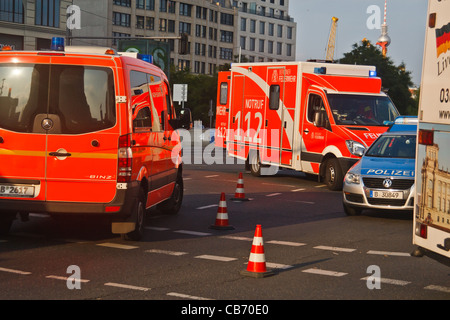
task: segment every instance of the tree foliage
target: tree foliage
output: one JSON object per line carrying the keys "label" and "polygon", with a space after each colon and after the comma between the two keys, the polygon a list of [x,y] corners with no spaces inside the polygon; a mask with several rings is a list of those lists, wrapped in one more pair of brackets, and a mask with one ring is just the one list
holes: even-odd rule
{"label": "tree foliage", "polygon": [[382,85],[402,115],[417,115],[418,105],[416,100],[412,98],[409,88],[413,85],[411,77],[411,72],[406,70],[406,65],[402,62],[399,66],[395,66],[392,60],[388,56],[384,57],[380,49],[369,42],[370,41],[363,40],[360,45],[355,43],[351,52],[345,53],[343,58],[339,60],[339,63],[346,64],[369,65],[376,66],[378,75],[382,80]]}
{"label": "tree foliage", "polygon": [[[201,120],[205,126],[209,126],[210,121],[209,112],[212,103],[213,111],[215,113],[216,98],[217,92],[217,74],[212,76],[208,75],[201,75],[191,74],[188,69],[176,71],[172,66],[170,75],[172,84],[188,84],[188,95],[187,102],[185,102],[184,107],[190,109],[194,120]],[[178,111],[180,108],[177,103],[175,104]]]}

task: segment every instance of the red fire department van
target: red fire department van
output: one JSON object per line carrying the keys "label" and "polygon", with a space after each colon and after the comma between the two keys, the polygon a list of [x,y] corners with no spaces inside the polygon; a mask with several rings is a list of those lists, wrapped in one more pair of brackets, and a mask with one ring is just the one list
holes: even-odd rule
{"label": "red fire department van", "polygon": [[344,173],[358,160],[368,146],[381,134],[385,132],[399,114],[396,108],[388,96],[382,92],[381,79],[377,77],[375,67],[312,62],[297,62],[283,63],[248,63],[233,64],[230,71],[219,73],[216,118],[216,146],[226,148],[228,155],[242,159],[247,161],[247,168],[252,174],[271,173],[279,167],[315,174],[326,183],[331,190],[341,190]]}
{"label": "red fire department van", "polygon": [[172,152],[180,143],[173,131],[185,124],[182,119],[177,119],[172,103],[168,79],[161,69],[150,63],[136,58],[119,54],[112,49],[95,47],[58,47],[57,50],[32,52],[3,50],[0,56],[0,232],[7,233],[18,213],[25,218],[30,212],[47,213],[53,215],[84,214],[109,216],[112,220],[112,232],[133,240],[140,240],[143,229],[145,210],[158,204],[165,212],[176,213],[180,208],[183,196],[182,164],[179,152]]}

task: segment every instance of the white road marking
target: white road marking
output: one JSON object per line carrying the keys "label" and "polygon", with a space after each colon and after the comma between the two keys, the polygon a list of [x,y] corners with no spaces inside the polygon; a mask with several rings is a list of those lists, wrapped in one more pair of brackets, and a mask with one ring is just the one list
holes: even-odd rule
{"label": "white road marking", "polygon": [[218,204],[213,204],[215,205],[210,205],[199,207],[198,206],[197,210],[203,210],[211,208],[218,207]]}
{"label": "white road marking", "polygon": [[180,252],[164,250],[152,249],[144,251],[150,253],[152,253],[163,254],[175,256],[180,256],[188,254],[189,253],[184,252]]}
{"label": "white road marking", "polygon": [[183,230],[178,230],[173,232],[178,233],[191,235],[200,236],[209,236],[213,234],[209,233],[206,233],[193,231]]}
{"label": "white road marking", "polygon": [[0,271],[12,273],[16,274],[25,275],[30,275],[31,273],[32,272],[28,272],[19,270],[4,268],[0,267]]}
{"label": "white road marking", "polygon": [[218,175],[208,175],[210,176],[205,176],[205,178],[214,178],[220,176]]}
{"label": "white road marking", "polygon": [[317,246],[313,248],[315,249],[326,250],[340,252],[352,252],[356,250],[357,249],[345,248],[336,247],[326,246]]}
{"label": "white road marking", "polygon": [[220,256],[208,255],[199,255],[201,256],[197,256],[194,258],[202,259],[213,260],[215,261],[228,262],[237,260],[237,258],[233,258]]}
{"label": "white road marking", "polygon": [[296,189],[292,190],[292,192],[296,192],[303,191],[306,189],[304,188],[299,188],[301,189]]}
{"label": "white road marking", "polygon": [[330,276],[339,277],[347,275],[347,273],[334,271],[325,270],[313,268],[309,268],[311,269],[303,270],[302,272],[314,274]]}
{"label": "white road marking", "polygon": [[397,256],[406,256],[410,257],[411,256],[410,253],[398,252],[380,251],[375,251],[371,250],[367,252],[367,254],[380,255]]}
{"label": "white road marking", "polygon": [[307,245],[304,243],[292,242],[284,241],[270,240],[272,241],[267,241],[266,243],[279,245],[292,246],[297,247]]}
{"label": "white road marking", "polygon": [[[380,281],[381,283],[390,284],[404,286],[410,283],[412,283],[411,282],[400,280],[384,278],[380,278]],[[368,276],[368,277],[361,278],[361,280],[366,280],[370,278],[372,278],[372,276]]]}
{"label": "white road marking", "polygon": [[273,269],[288,269],[294,267],[291,265],[287,265],[283,264],[275,263],[266,262],[266,266]]}
{"label": "white road marking", "polygon": [[152,289],[148,288],[129,285],[116,283],[106,283],[103,285],[108,286],[122,288],[127,289],[143,291],[148,291]]}
{"label": "white road marking", "polygon": [[244,237],[234,236],[222,236],[221,238],[234,240],[245,241],[253,241],[253,238]]}
{"label": "white road marking", "polygon": [[166,231],[170,230],[169,228],[159,227],[144,227],[144,229],[155,231]]}
{"label": "white road marking", "polygon": [[426,287],[423,289],[431,290],[442,291],[440,292],[450,293],[450,287],[447,287],[435,285],[430,285]]}
{"label": "white road marking", "polygon": [[[50,276],[46,276],[46,278],[51,279],[67,281],[68,279],[68,277],[52,275],[48,275]],[[71,278],[71,282],[72,281],[83,283],[86,283],[90,281],[91,280],[81,279]]]}
{"label": "white road marking", "polygon": [[211,300],[213,299],[206,298],[195,296],[188,295],[179,293],[171,292],[166,294],[169,296],[180,298],[183,298],[191,300]]}
{"label": "white road marking", "polygon": [[266,197],[272,197],[277,196],[282,194],[280,193],[274,193],[266,195]]}
{"label": "white road marking", "polygon": [[128,250],[136,249],[140,247],[134,246],[126,245],[115,243],[101,243],[96,245],[99,246],[114,248]]}

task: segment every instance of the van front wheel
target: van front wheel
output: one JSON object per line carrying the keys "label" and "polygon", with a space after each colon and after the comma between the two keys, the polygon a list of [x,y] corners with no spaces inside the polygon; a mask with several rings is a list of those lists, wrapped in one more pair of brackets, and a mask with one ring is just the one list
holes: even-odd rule
{"label": "van front wheel", "polygon": [[330,190],[337,191],[342,190],[343,180],[343,173],[340,165],[337,159],[335,158],[331,158],[326,161],[325,166],[325,181],[324,181]]}
{"label": "van front wheel", "polygon": [[158,206],[160,210],[164,212],[166,214],[171,214],[173,215],[178,213],[181,207],[183,198],[184,188],[183,179],[181,175],[178,175],[177,179],[175,183],[171,198],[162,203]]}

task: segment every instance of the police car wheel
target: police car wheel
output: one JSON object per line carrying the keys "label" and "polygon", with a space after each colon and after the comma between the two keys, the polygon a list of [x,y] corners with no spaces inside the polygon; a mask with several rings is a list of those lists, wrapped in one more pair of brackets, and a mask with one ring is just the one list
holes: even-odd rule
{"label": "police car wheel", "polygon": [[329,189],[335,191],[342,190],[343,179],[343,175],[342,170],[337,159],[336,158],[332,158],[328,160],[327,161],[325,165],[325,182]]}
{"label": "police car wheel", "polygon": [[344,208],[344,212],[349,216],[356,216],[361,214],[362,210],[361,208],[354,207],[347,205],[344,202],[343,206]]}

